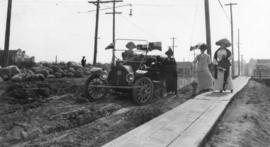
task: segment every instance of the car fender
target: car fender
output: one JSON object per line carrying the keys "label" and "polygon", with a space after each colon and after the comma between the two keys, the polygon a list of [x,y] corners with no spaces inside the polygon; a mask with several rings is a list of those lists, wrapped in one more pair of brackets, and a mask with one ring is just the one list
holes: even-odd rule
{"label": "car fender", "polygon": [[137,77],[140,77],[147,76],[148,72],[147,70],[137,70],[135,73],[136,78]]}
{"label": "car fender", "polygon": [[123,65],[123,66],[128,72],[129,73],[134,73],[132,67],[128,65]]}
{"label": "car fender", "polygon": [[96,75],[99,75],[102,71],[103,73],[104,69],[98,67],[94,67],[90,69],[90,73],[89,77]]}

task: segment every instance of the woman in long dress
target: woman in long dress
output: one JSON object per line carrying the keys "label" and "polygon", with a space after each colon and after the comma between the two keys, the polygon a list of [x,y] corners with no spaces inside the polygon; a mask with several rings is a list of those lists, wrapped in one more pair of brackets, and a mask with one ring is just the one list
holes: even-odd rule
{"label": "woman in long dress", "polygon": [[163,63],[165,70],[164,68],[165,73],[166,85],[167,93],[169,94],[173,94],[177,95],[177,78],[176,63],[175,59],[173,57],[173,52],[170,47],[169,49],[165,54],[168,56]]}
{"label": "woman in long dress", "polygon": [[230,60],[232,59],[232,55],[230,50],[227,49],[227,47],[231,46],[231,43],[227,40],[229,39],[222,39],[218,41],[217,40],[216,45],[220,46],[218,50],[215,52],[214,57],[215,71],[214,75],[215,81],[214,88],[215,90],[219,90],[222,94],[223,91],[230,90],[232,93],[233,91],[233,87],[232,82],[231,71],[230,69],[231,65]]}
{"label": "woman in long dress", "polygon": [[206,48],[207,50],[207,45],[205,44],[203,44],[199,46],[199,48],[201,52],[201,54],[197,55],[194,60],[193,63],[197,65],[196,72],[197,79],[198,83],[198,89],[199,93],[203,92],[204,91],[208,91],[213,89],[213,79],[209,69],[209,64],[211,64],[211,59],[209,55],[205,53]]}

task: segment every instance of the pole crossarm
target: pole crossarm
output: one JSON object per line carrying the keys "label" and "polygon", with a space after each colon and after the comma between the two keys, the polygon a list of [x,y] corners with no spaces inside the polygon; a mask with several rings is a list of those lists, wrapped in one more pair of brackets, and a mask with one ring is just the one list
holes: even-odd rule
{"label": "pole crossarm", "polygon": [[122,14],[122,12],[107,12],[104,14]]}
{"label": "pole crossarm", "polygon": [[[110,3],[119,2],[123,2],[123,0],[117,0],[113,1],[99,1],[100,4],[101,3]],[[99,3],[96,1],[88,1],[88,3],[90,3],[94,4]]]}
{"label": "pole crossarm", "polygon": [[[125,7],[128,6],[132,6],[132,4],[128,4],[124,5],[116,6],[115,8]],[[107,7],[109,8],[103,8],[99,10],[104,10],[113,9],[113,7]],[[95,12],[97,10],[89,10],[91,11],[86,11],[89,12]]]}
{"label": "pole crossarm", "polygon": [[229,3],[225,4],[225,6],[236,5],[238,4],[236,3]]}

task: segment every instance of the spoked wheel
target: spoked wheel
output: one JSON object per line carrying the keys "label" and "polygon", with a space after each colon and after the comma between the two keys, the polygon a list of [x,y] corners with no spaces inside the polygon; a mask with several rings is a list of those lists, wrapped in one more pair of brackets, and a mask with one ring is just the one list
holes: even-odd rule
{"label": "spoked wheel", "polygon": [[132,93],[132,97],[135,103],[139,104],[140,105],[146,104],[149,103],[152,99],[153,95],[153,91],[154,87],[152,82],[149,78],[145,77],[139,79],[135,82],[134,87]]}
{"label": "spoked wheel", "polygon": [[88,78],[85,84],[86,94],[87,98],[88,98],[92,101],[100,99],[104,97],[107,91],[107,89],[103,87],[97,87],[99,86],[103,86],[107,85],[107,82],[103,80],[100,79],[98,75],[94,75],[96,76],[92,76]]}

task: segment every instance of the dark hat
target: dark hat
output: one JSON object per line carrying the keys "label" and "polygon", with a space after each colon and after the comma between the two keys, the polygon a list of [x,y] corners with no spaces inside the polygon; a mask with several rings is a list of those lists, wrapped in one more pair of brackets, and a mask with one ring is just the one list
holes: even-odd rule
{"label": "dark hat", "polygon": [[129,42],[126,44],[126,48],[128,48],[130,50],[134,49],[135,47],[136,49],[136,46],[134,42]]}
{"label": "dark hat", "polygon": [[105,49],[105,50],[109,49],[113,49],[114,48],[114,44],[112,43],[110,43]]}
{"label": "dark hat", "polygon": [[220,40],[216,42],[216,46],[217,45],[221,46],[223,43],[226,47],[230,47],[231,45],[230,41],[228,39],[224,38],[225,39],[220,39]]}
{"label": "dark hat", "polygon": [[204,51],[205,50],[209,47],[204,43],[200,45],[199,48],[199,49]]}
{"label": "dark hat", "polygon": [[171,48],[169,48],[167,52],[166,50],[165,54],[168,56],[172,56],[174,54]]}

